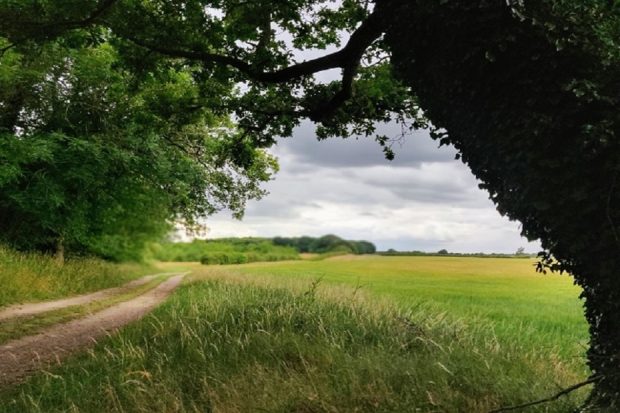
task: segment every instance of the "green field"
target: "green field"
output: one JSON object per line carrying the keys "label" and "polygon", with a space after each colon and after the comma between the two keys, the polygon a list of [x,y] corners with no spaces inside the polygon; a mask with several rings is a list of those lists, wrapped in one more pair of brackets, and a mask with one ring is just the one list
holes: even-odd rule
{"label": "green field", "polygon": [[[161,269],[170,270],[188,266],[194,271],[182,288],[164,305],[142,321],[122,330],[120,334],[98,344],[97,348],[2,394],[1,412],[279,412],[486,412],[496,407],[517,404],[553,394],[561,387],[583,380],[587,375],[583,355],[587,334],[577,290],[567,277],[536,275],[530,260],[421,257],[339,257],[326,260],[251,264],[225,267],[188,264],[163,264]],[[578,407],[587,389],[558,400],[526,411],[565,413]]]}
{"label": "green field", "polygon": [[581,356],[588,337],[578,287],[574,286],[570,277],[555,275],[542,275],[535,272],[534,260],[527,259],[489,258],[348,256],[313,262],[257,264],[232,268],[225,271],[258,276],[268,276],[280,279],[303,278],[358,287],[363,291],[389,298],[404,308],[422,306],[461,320],[466,324],[484,325],[500,339],[505,339],[531,349],[543,347],[553,352],[558,352],[568,359]]}

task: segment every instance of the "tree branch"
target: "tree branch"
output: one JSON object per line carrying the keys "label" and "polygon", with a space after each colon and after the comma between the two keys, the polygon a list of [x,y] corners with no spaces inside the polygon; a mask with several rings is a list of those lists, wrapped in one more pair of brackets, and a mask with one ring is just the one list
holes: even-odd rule
{"label": "tree branch", "polygon": [[101,0],[95,9],[88,16],[83,19],[79,20],[41,21],[25,21],[17,19],[13,24],[16,32],[11,36],[17,45],[29,39],[49,40],[61,35],[65,32],[71,30],[90,26],[98,20],[119,0]]}
{"label": "tree branch", "polygon": [[563,396],[565,396],[574,391],[589,384],[593,384],[603,379],[603,376],[594,376],[594,377],[566,388],[554,395],[546,398],[523,404],[509,407],[504,407],[487,412],[490,413],[500,413],[517,410],[541,404],[557,400],[558,399]]}
{"label": "tree branch", "polygon": [[236,58],[224,55],[211,53],[200,50],[171,48],[158,43],[154,40],[149,41],[130,35],[119,33],[117,35],[145,48],[167,56],[181,58],[208,63],[224,64],[236,69],[251,80],[266,83],[283,83],[326,70],[337,68],[344,68],[358,65],[365,50],[377,39],[382,35],[383,27],[378,14],[374,11],[352,35],[345,47],[338,51],[321,57],[296,64],[271,72],[267,72],[256,69],[251,64]]}
{"label": "tree branch", "polygon": [[16,46],[15,42],[10,44],[2,48],[0,48],[0,58],[4,56],[4,54],[12,48]]}
{"label": "tree branch", "polygon": [[345,46],[339,51],[314,59],[295,64],[288,67],[270,72],[261,71],[245,61],[229,56],[192,49],[174,48],[166,46],[154,40],[148,41],[128,34],[116,33],[121,37],[126,39],[142,47],[167,56],[181,58],[208,63],[224,64],[238,70],[250,80],[265,83],[283,83],[326,70],[338,68],[343,68],[341,88],[330,100],[313,109],[296,113],[302,116],[307,116],[314,121],[320,121],[331,116],[348,100],[352,97],[354,80],[363,55],[370,45],[383,35],[384,28],[384,20],[376,9],[353,33]]}
{"label": "tree branch", "polygon": [[[128,33],[124,33],[100,18],[119,0],[101,0],[95,10],[91,12],[89,16],[81,20],[71,20],[52,23],[29,23],[38,29],[44,29],[46,37],[55,36],[67,30],[88,26],[100,22],[106,25],[117,35],[141,47],[166,56],[185,59],[207,63],[213,63],[232,67],[245,76],[248,80],[263,83],[284,83],[327,70],[338,68],[343,69],[341,89],[328,101],[316,108],[298,113],[317,121],[327,118],[353,96],[353,82],[364,53],[384,32],[386,20],[378,11],[382,7],[377,7],[352,34],[346,45],[338,51],[318,58],[291,65],[287,67],[271,71],[264,71],[259,64],[248,62],[234,57],[198,49],[169,46],[155,38],[147,39]],[[264,35],[268,34],[265,27],[263,27]]]}
{"label": "tree branch", "polygon": [[319,107],[312,109],[309,115],[310,120],[317,122],[328,118],[332,115],[348,100],[353,96],[353,84],[355,76],[357,72],[357,65],[350,65],[344,69],[340,90],[328,101],[320,105]]}
{"label": "tree branch", "polygon": [[52,38],[61,34],[66,31],[89,26],[92,24],[102,16],[119,0],[101,0],[93,11],[86,17],[80,20],[70,20],[50,22],[24,21],[19,22],[20,25],[30,30],[36,30],[39,32],[39,36],[35,35],[35,37]]}
{"label": "tree branch", "polygon": [[97,19],[102,16],[105,12],[115,4],[119,0],[102,0],[99,5],[86,19],[80,21],[70,22],[67,23],[72,26],[76,24],[78,28],[79,27],[91,24]]}

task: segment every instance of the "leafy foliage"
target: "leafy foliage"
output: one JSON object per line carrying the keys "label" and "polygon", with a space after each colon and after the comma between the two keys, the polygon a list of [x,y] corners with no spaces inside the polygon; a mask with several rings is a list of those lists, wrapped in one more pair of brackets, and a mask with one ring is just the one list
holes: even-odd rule
{"label": "leafy foliage", "polygon": [[316,238],[305,236],[294,238],[276,237],[272,240],[275,245],[291,246],[295,248],[301,253],[316,253],[320,254],[334,252],[338,252],[358,254],[372,254],[376,252],[376,247],[370,241],[353,241],[343,239],[335,235],[331,234]]}
{"label": "leafy foliage", "polygon": [[139,259],[145,242],[163,236],[170,228],[170,221],[181,219],[191,227],[198,218],[225,207],[240,216],[246,199],[261,197],[260,182],[268,180],[276,166],[273,160],[238,137],[225,119],[214,115],[199,105],[199,89],[190,69],[160,65],[142,78],[127,72],[115,49],[106,44],[73,48],[64,40],[40,45],[25,45],[18,51],[7,51],[0,69],[0,240],[20,249],[54,251],[60,242],[75,253],[93,253],[118,260]]}
{"label": "leafy foliage", "polygon": [[[368,1],[347,0],[337,4],[330,0],[298,0],[285,2],[266,0],[243,2],[235,0],[191,0],[180,3],[163,0],[107,0],[80,2],[70,1],[58,3],[28,0],[21,2],[9,2],[0,7],[0,19],[4,22],[2,32],[13,45],[29,41],[43,42],[51,38],[81,36],[87,39],[110,39],[132,72],[147,74],[160,63],[192,65],[194,76],[202,82],[204,103],[214,112],[220,114],[234,114],[240,127],[256,147],[271,146],[277,136],[290,136],[302,118],[310,118],[319,123],[318,135],[322,138],[355,134],[373,135],[378,123],[395,120],[405,124],[423,125],[419,109],[405,87],[393,76],[380,41],[382,22]],[[355,32],[341,51],[311,61],[291,64],[298,51],[339,46],[342,30]],[[342,81],[321,81],[312,74],[329,69],[343,69]],[[377,141],[384,146],[387,156],[393,156],[386,136],[377,136]],[[291,41],[276,35],[278,31]]]}
{"label": "leafy foliage", "polygon": [[188,262],[201,262],[205,264],[241,264],[251,262],[293,260],[299,259],[299,253],[294,248],[276,245],[269,239],[260,238],[224,238],[209,240],[195,240],[191,242],[173,242],[157,244],[151,247],[154,258],[163,261]]}

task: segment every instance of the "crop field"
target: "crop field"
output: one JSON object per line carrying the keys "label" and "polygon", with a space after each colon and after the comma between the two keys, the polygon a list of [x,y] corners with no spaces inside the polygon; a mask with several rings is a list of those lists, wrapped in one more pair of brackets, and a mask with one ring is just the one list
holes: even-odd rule
{"label": "crop field", "polygon": [[[2,412],[148,412],[153,411],[202,412],[486,412],[499,407],[523,403],[556,393],[560,388],[582,380],[587,376],[583,355],[587,334],[577,290],[568,277],[536,275],[531,260],[424,257],[342,257],[321,260],[218,266],[182,263],[161,264],[162,270],[190,269],[192,273],[177,292],[151,315],[103,341],[91,350],[0,394]],[[527,412],[567,412],[578,407],[587,391],[582,389],[556,401],[531,408]]]}
{"label": "crop field", "polygon": [[587,325],[584,319],[578,287],[574,286],[570,277],[535,273],[534,259],[423,257],[342,256],[320,261],[302,262],[265,263],[229,268],[222,271],[263,277],[267,276],[275,280],[306,279],[332,284],[344,284],[376,296],[387,298],[405,309],[423,307],[437,313],[443,313],[450,318],[457,318],[466,324],[479,327],[484,326],[500,340],[516,343],[533,350],[544,348],[563,355],[568,359],[579,358],[587,342]]}
{"label": "crop field", "polygon": [[[580,290],[567,275],[536,273],[534,259],[524,258],[415,257],[341,256],[324,260],[295,262],[262,263],[224,268],[217,267],[195,268],[198,274],[212,274],[221,277],[241,276],[247,282],[266,282],[291,288],[303,281],[332,290],[337,286],[350,288],[353,294],[362,296],[369,307],[386,303],[420,318],[454,326],[482,347],[492,348],[495,354],[513,364],[514,368],[525,367],[535,360],[536,368],[556,370],[558,374],[547,392],[531,393],[529,400],[552,394],[560,388],[584,380],[588,374],[584,356],[588,341],[588,332],[579,295]],[[517,384],[519,380],[541,382],[540,377],[528,377],[536,372],[524,371],[512,377]]]}

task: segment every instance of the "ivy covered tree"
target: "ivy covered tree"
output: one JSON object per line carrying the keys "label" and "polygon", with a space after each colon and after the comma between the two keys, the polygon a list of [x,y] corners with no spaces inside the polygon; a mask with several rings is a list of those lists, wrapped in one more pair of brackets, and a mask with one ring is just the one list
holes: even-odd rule
{"label": "ivy covered tree", "polygon": [[[502,213],[522,223],[525,237],[541,240],[545,251],[540,266],[570,272],[583,290],[587,319],[590,324],[591,344],[588,354],[594,388],[587,405],[594,410],[615,412],[620,408],[620,216],[618,182],[620,170],[620,6],[617,1],[587,0],[374,0],[346,0],[336,3],[326,0],[191,0],[183,1],[149,0],[28,0],[0,3],[0,35],[4,37],[4,50],[33,57],[28,47],[52,44],[78,37],[114,48],[125,71],[143,80],[163,66],[190,70],[200,105],[216,116],[233,116],[240,131],[239,140],[256,149],[270,146],[278,136],[291,136],[293,128],[306,118],[317,123],[317,137],[373,135],[379,122],[397,121],[407,128],[430,127],[440,144],[453,144]],[[1,108],[14,108],[23,119],[28,113],[20,101],[3,97]],[[315,74],[334,68],[341,73],[337,81],[321,82]],[[320,57],[298,61],[300,50],[328,49]],[[393,156],[387,136],[375,136],[389,158]],[[185,112],[172,105],[170,115]],[[341,32],[349,33],[341,45]],[[238,152],[225,152],[231,158]]]}
{"label": "ivy covered tree", "polygon": [[583,1],[557,1],[517,4],[510,8],[498,1],[450,1],[438,8],[436,1],[416,1],[415,6],[403,4],[396,11],[396,19],[387,35],[396,72],[414,91],[426,113],[436,127],[435,136],[440,142],[454,145],[502,213],[521,222],[523,235],[530,239],[540,239],[545,250],[540,266],[570,273],[581,288],[591,337],[588,357],[595,385],[588,404],[596,411],[620,411],[620,234],[620,100],[620,6],[617,2]]}

